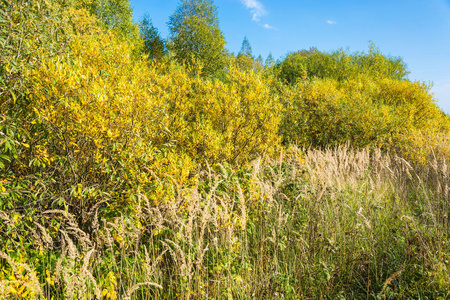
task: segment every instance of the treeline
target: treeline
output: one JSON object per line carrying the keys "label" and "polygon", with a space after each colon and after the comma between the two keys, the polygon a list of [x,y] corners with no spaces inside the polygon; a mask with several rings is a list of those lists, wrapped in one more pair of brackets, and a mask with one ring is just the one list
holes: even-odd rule
{"label": "treeline", "polygon": [[[74,259],[70,248],[61,246],[76,235],[73,227],[85,233],[88,241],[99,237],[102,226],[120,216],[138,228],[146,228],[151,220],[142,216],[142,199],[146,199],[147,210],[171,203],[180,197],[182,188],[198,188],[202,171],[212,166],[244,171],[252,160],[262,157],[274,158],[294,146],[306,149],[335,147],[344,143],[356,148],[381,149],[385,152],[401,156],[415,166],[425,165],[429,158],[438,155],[450,157],[447,141],[450,126],[449,118],[438,108],[427,84],[409,80],[406,65],[400,58],[384,56],[373,44],[367,53],[350,53],[346,51],[322,52],[314,48],[291,53],[281,60],[254,58],[249,40],[245,38],[240,52],[236,55],[227,51],[213,0],[182,0],[168,22],[170,36],[164,41],[148,16],[138,24],[133,23],[129,0],[41,0],[1,1],[0,12],[0,264],[0,296],[25,297],[77,295],[54,271],[57,263],[83,264],[83,258]],[[118,287],[114,273],[99,273],[108,299],[113,299]],[[176,213],[189,217],[189,205],[187,199]]]}

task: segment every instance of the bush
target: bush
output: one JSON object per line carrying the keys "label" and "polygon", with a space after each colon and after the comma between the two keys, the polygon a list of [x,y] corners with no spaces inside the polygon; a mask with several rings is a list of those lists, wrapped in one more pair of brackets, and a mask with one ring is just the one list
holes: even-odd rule
{"label": "bush", "polygon": [[[111,31],[107,31],[97,26],[96,19],[83,10],[71,10],[67,14],[70,26],[67,30],[71,34],[70,55],[49,56],[38,67],[27,69],[27,93],[33,100],[33,110],[37,116],[35,121],[48,129],[46,139],[37,139],[31,143],[30,150],[38,156],[31,165],[53,171],[53,176],[64,178],[64,187],[59,186],[56,195],[65,190],[66,199],[75,198],[73,204],[76,211],[89,209],[100,201],[96,195],[106,194],[125,205],[139,187],[152,187],[159,177],[169,176],[181,182],[188,180],[199,163],[222,161],[234,164],[244,162],[264,153],[271,153],[278,143],[277,131],[280,103],[267,86],[269,81],[260,75],[230,69],[225,76],[225,82],[205,79],[169,61],[154,64],[145,57],[136,61],[133,55],[133,44]],[[80,203],[79,197],[89,197]],[[75,202],[87,206],[79,207]]]}
{"label": "bush", "polygon": [[356,147],[378,147],[399,153],[417,162],[422,161],[430,154],[430,145],[436,144],[439,138],[448,135],[450,127],[449,118],[444,115],[437,106],[428,86],[424,83],[411,81],[404,78],[407,73],[401,60],[385,57],[372,49],[369,55],[357,54],[351,55],[341,52],[336,52],[329,54],[319,52],[315,50],[290,55],[278,66],[279,78],[284,79],[291,84],[283,87],[284,116],[280,129],[284,144],[297,143],[302,145],[323,148],[349,142]]}
{"label": "bush", "polygon": [[319,51],[313,48],[288,54],[284,60],[278,63],[276,67],[279,79],[290,84],[294,84],[299,80],[309,78],[317,78],[321,79],[328,78],[334,79],[340,82],[351,79],[357,78],[364,75],[374,78],[388,78],[400,80],[405,78],[409,73],[406,68],[406,64],[399,57],[388,57],[380,53],[380,51],[371,43],[369,53],[356,53],[352,54],[341,50],[329,53]]}

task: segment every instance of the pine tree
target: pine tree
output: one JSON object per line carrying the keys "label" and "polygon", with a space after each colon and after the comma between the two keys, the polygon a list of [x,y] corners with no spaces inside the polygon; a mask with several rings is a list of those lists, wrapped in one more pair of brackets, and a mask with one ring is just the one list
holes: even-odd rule
{"label": "pine tree", "polygon": [[150,18],[147,14],[140,23],[139,26],[141,36],[144,42],[144,53],[148,54],[150,59],[154,60],[164,55],[165,53],[165,49],[164,42],[161,38],[157,29],[154,27]]}
{"label": "pine tree", "polygon": [[206,74],[212,74],[224,67],[226,55],[225,40],[223,33],[219,30],[219,24],[217,14],[217,9],[214,5],[212,0],[181,0],[180,5],[171,17],[168,23],[171,39],[169,45],[169,49],[174,52],[176,58],[179,62],[193,65],[197,60],[201,62],[203,66],[203,72]]}
{"label": "pine tree", "polygon": [[254,64],[253,69],[257,71],[262,70],[264,67],[264,61],[261,55],[260,55],[254,60]]}
{"label": "pine tree", "polygon": [[252,54],[252,49],[249,40],[245,36],[242,44],[241,49],[237,56],[237,63],[242,70],[244,70],[248,71],[252,69],[254,69],[255,63],[255,61]]}
{"label": "pine tree", "polygon": [[266,67],[270,67],[274,65],[275,63],[274,57],[273,57],[272,53],[269,53],[268,57],[266,58],[265,65]]}
{"label": "pine tree", "polygon": [[247,37],[245,36],[242,44],[241,49],[238,55],[243,55],[247,56],[252,57],[252,49],[249,41]]}

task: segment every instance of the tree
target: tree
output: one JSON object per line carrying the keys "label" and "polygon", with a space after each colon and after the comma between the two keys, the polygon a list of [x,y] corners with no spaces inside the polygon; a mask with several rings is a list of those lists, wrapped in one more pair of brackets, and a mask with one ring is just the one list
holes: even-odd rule
{"label": "tree", "polygon": [[331,78],[340,82],[350,79],[354,79],[363,75],[375,78],[389,78],[397,80],[401,80],[406,79],[409,73],[404,62],[401,58],[384,55],[371,43],[369,53],[350,53],[341,49],[341,50],[330,52],[323,52],[319,51],[315,48],[310,48],[310,50],[303,50],[288,54],[284,60],[277,64],[279,71],[279,78],[288,83],[295,84],[298,79],[315,78]]}
{"label": "tree", "polygon": [[265,66],[268,67],[272,67],[275,63],[274,57],[273,56],[271,52],[270,52],[267,58],[266,57]]}
{"label": "tree", "polygon": [[254,68],[255,62],[252,53],[252,49],[249,40],[245,36],[242,44],[241,49],[237,56],[237,63],[241,69],[246,70],[250,70]]}
{"label": "tree", "polygon": [[264,68],[264,61],[261,55],[259,55],[255,61],[255,67],[256,69],[260,69]]}
{"label": "tree", "polygon": [[92,0],[88,1],[76,0],[74,6],[77,8],[85,8],[93,15],[97,16],[108,28],[114,29],[126,36],[133,38],[137,38],[139,33],[136,25],[132,19],[132,9],[129,0]]}
{"label": "tree", "polygon": [[191,65],[194,65],[198,60],[203,66],[203,72],[206,74],[212,74],[224,67],[226,55],[225,42],[224,36],[220,29],[217,14],[217,9],[214,5],[212,0],[182,0],[179,6],[170,19],[168,23],[170,34],[170,38],[169,49],[174,52],[175,56],[179,62]]}
{"label": "tree", "polygon": [[165,47],[164,42],[161,38],[157,29],[154,27],[150,18],[147,14],[140,23],[139,26],[141,36],[144,42],[144,53],[148,54],[150,59],[154,60],[164,55],[165,53]]}
{"label": "tree", "polygon": [[241,49],[239,53],[239,55],[245,55],[251,57],[252,57],[252,49],[249,41],[247,37],[245,36],[242,44]]}

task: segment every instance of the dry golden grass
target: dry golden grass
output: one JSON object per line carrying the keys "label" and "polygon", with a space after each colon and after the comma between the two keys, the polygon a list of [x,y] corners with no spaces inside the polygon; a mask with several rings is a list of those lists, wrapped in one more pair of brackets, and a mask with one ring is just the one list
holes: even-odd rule
{"label": "dry golden grass", "polygon": [[[61,299],[280,299],[319,299],[323,298],[406,299],[430,294],[434,297],[449,297],[449,236],[448,211],[449,169],[444,158],[432,157],[427,165],[414,167],[402,158],[367,149],[356,151],[347,146],[335,149],[306,151],[291,147],[277,159],[261,158],[254,161],[244,170],[235,170],[224,165],[208,166],[199,173],[196,186],[183,186],[174,182],[166,183],[176,196],[170,201],[156,205],[143,194],[138,194],[136,209],[132,215],[120,211],[114,216],[106,216],[100,204],[85,215],[92,225],[82,229],[67,211],[53,210],[43,212],[42,216],[61,220],[56,235],[50,235],[45,227],[37,223],[31,234],[36,238],[36,248],[56,255],[44,267],[50,271],[51,279],[42,274],[33,277],[37,265],[30,262],[23,267],[30,276],[25,284],[35,291],[35,297]],[[3,278],[1,293],[8,295],[12,281]],[[2,258],[14,272],[17,265],[7,254],[2,253]],[[1,214],[2,221],[11,224],[15,221],[7,215]]]}

